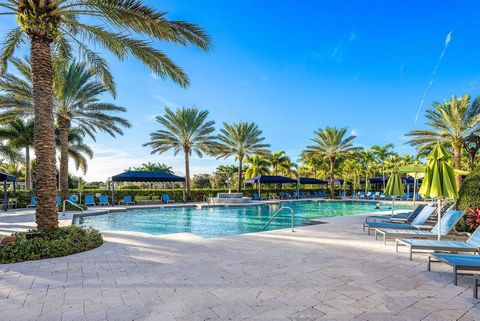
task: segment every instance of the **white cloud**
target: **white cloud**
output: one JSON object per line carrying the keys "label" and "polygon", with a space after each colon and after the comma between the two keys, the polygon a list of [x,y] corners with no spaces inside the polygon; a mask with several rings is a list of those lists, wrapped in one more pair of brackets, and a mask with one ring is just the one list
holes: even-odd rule
{"label": "white cloud", "polygon": [[158,94],[153,94],[155,95],[150,96],[154,99],[158,101],[164,106],[161,107],[168,107],[172,108],[180,107],[180,105],[173,101],[163,96]]}
{"label": "white cloud", "polygon": [[354,128],[353,128],[350,133],[351,136],[359,136],[360,134],[359,130]]}

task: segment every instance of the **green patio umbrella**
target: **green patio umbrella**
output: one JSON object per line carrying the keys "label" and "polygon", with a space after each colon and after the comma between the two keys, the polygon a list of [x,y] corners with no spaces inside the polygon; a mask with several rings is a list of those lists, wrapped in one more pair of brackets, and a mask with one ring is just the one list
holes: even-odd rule
{"label": "green patio umbrella", "polygon": [[348,184],[346,179],[344,179],[343,182],[342,186],[342,190],[346,191],[348,188]]}
{"label": "green patio umbrella", "polygon": [[392,215],[394,211],[394,206],[396,197],[402,195],[404,190],[401,178],[397,168],[394,168],[392,171],[388,181],[385,189],[385,193],[386,195],[390,195],[392,198]]}
{"label": "green patio umbrella", "polygon": [[79,178],[77,186],[77,191],[78,191],[80,195],[79,199],[79,203],[81,204],[82,194],[84,190],[84,183],[82,178]]}
{"label": "green patio umbrella", "polygon": [[426,197],[437,198],[438,230],[438,239],[441,239],[441,203],[443,198],[457,198],[458,194],[455,176],[455,171],[448,161],[452,158],[451,154],[441,145],[437,144],[427,157],[428,161],[425,171],[425,175],[419,193]]}

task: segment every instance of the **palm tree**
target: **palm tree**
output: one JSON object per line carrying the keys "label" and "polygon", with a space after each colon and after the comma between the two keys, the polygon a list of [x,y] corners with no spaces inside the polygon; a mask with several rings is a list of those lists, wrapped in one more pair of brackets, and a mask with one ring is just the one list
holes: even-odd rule
{"label": "palm tree", "polygon": [[[85,63],[67,62],[55,69],[54,88],[54,97],[53,101],[56,124],[59,130],[60,145],[60,188],[62,200],[68,199],[68,140],[70,128],[74,124],[95,141],[95,136],[97,129],[114,137],[118,134],[122,135],[121,126],[130,127],[130,123],[126,120],[110,113],[117,112],[126,112],[125,108],[109,103],[102,103],[101,98],[109,90]],[[23,78],[8,74],[4,76],[0,84],[5,93],[0,99],[0,106],[3,110],[1,117],[5,120],[19,115],[30,118],[34,113],[34,103],[32,95],[32,79],[30,62],[26,59],[12,59],[12,62]],[[18,105],[9,98],[13,97],[17,98],[22,96],[22,104]]]}
{"label": "palm tree", "polygon": [[[143,163],[140,167],[136,167],[132,169],[138,171],[153,171],[164,172],[172,174],[174,174],[173,168],[163,163],[159,163],[145,162],[147,163]],[[127,170],[132,170],[131,167]]]}
{"label": "palm tree", "polygon": [[286,155],[285,151],[276,151],[278,152],[274,152],[269,156],[269,160],[271,164],[272,170],[272,174],[274,175],[278,175],[279,168],[280,169],[284,169],[286,164],[286,163],[290,161],[289,157]]}
{"label": "palm tree", "polygon": [[283,162],[281,175],[288,176],[298,177],[298,171],[297,173],[298,165],[292,162],[288,156],[287,159]]}
{"label": "palm tree", "polygon": [[214,121],[207,121],[208,111],[201,111],[194,107],[190,108],[180,108],[174,111],[167,107],[163,116],[156,116],[156,121],[162,125],[163,129],[158,130],[150,134],[151,140],[142,146],[152,146],[152,154],[158,153],[161,154],[169,150],[173,150],[176,156],[181,150],[184,154],[185,172],[187,196],[190,197],[190,172],[189,159],[193,151],[199,158],[203,157],[203,153],[210,153],[211,149],[215,141],[215,136],[211,134],[214,132]]}
{"label": "palm tree", "polygon": [[260,155],[253,155],[253,156],[246,158],[246,163],[248,164],[248,168],[245,172],[245,178],[250,178],[255,177],[261,175],[267,175],[269,172],[269,168],[271,164],[268,159],[267,159]]}
{"label": "palm tree", "polygon": [[163,53],[151,46],[152,40],[159,40],[181,45],[192,44],[206,50],[210,45],[210,39],[198,26],[182,21],[169,21],[164,14],[146,5],[139,0],[12,0],[0,1],[0,6],[4,11],[0,15],[15,15],[18,26],[7,33],[0,54],[1,72],[5,71],[8,61],[13,55],[16,49],[28,40],[31,64],[35,115],[35,152],[37,163],[36,167],[38,204],[36,208],[36,221],[39,229],[48,230],[59,226],[56,212],[55,139],[52,98],[53,88],[53,66],[68,60],[72,55],[73,47],[77,48],[90,66],[102,75],[103,81],[114,93],[115,89],[107,61],[89,48],[89,44],[101,45],[122,60],[131,55],[138,59],[153,72],[163,77],[168,77],[185,88],[189,83],[184,72]]}
{"label": "palm tree", "polygon": [[[68,145],[67,152],[68,158],[72,160],[74,163],[76,170],[81,170],[85,174],[88,168],[87,159],[93,159],[93,151],[89,145],[84,142],[85,134],[83,130],[77,127],[73,127],[69,129],[68,136]],[[61,150],[61,143],[60,130],[56,127],[56,140],[57,148]],[[62,174],[59,170],[60,176],[60,186],[62,183]],[[68,173],[64,174],[68,185]]]}
{"label": "palm tree", "polygon": [[[427,125],[430,129],[413,130],[405,135],[412,137],[407,143],[416,147],[418,152],[422,153],[429,150],[438,142],[451,147],[454,155],[454,163],[455,169],[462,169],[462,159],[461,159],[464,140],[468,136],[479,132],[480,128],[480,97],[475,98],[472,102],[471,96],[467,94],[461,97],[451,96],[450,100],[446,100],[442,103],[434,102],[431,108],[426,111]],[[457,174],[456,179],[457,186],[460,187],[462,180],[461,176]]]}
{"label": "palm tree", "polygon": [[14,149],[24,149],[25,153],[25,187],[28,191],[32,188],[31,177],[31,161],[30,150],[33,146],[33,141],[34,125],[32,120],[24,121],[21,118],[17,117],[11,121],[6,125],[0,128],[0,139],[9,141],[6,144]]}
{"label": "palm tree", "polygon": [[375,155],[377,162],[380,167],[382,172],[383,182],[383,187],[381,188],[385,189],[385,183],[386,185],[385,176],[386,171],[385,164],[386,160],[391,156],[393,156],[397,154],[393,151],[394,145],[391,143],[383,146],[377,145],[371,146],[371,150]]}
{"label": "palm tree", "polygon": [[329,164],[330,180],[330,187],[331,197],[334,197],[335,164],[336,161],[340,158],[344,158],[352,156],[353,152],[362,150],[362,147],[353,147],[353,141],[357,136],[350,136],[346,137],[347,128],[325,127],[326,128],[314,131],[313,145],[307,147],[306,154],[310,154],[314,157],[320,157],[326,159]]}
{"label": "palm tree", "polygon": [[256,154],[264,156],[269,154],[269,150],[267,148],[271,145],[262,142],[266,139],[262,136],[262,132],[254,122],[243,122],[228,124],[224,122],[224,128],[221,129],[218,138],[218,144],[215,145],[215,153],[218,158],[227,158],[233,156],[239,161],[238,170],[238,181],[237,190],[241,192],[242,180],[243,162],[245,158]]}

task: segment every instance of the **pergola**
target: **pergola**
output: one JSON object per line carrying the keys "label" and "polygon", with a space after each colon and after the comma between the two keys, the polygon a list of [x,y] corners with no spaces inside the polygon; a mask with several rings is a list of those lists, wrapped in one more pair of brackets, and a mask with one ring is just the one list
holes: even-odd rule
{"label": "pergola", "polygon": [[297,198],[299,198],[299,189],[300,191],[299,185],[301,184],[320,185],[324,185],[328,184],[328,181],[317,179],[315,178],[301,177],[296,181],[298,181],[297,190]]}
{"label": "pergola", "polygon": [[110,177],[111,184],[111,188],[112,206],[114,206],[115,196],[115,182],[183,182],[183,199],[185,202],[185,178],[183,177],[177,176],[167,172],[145,171],[126,171],[126,172]]}
{"label": "pergola", "polygon": [[297,180],[282,176],[261,175],[245,180],[245,183],[249,183],[252,184],[257,183],[258,185],[258,191],[260,197],[261,186],[262,182],[264,184],[281,184],[288,183],[297,184]]}
{"label": "pergola", "polygon": [[16,183],[15,185],[16,180],[16,176],[11,175],[1,172],[0,173],[0,181],[3,181],[4,195],[4,202],[3,207],[4,211],[7,211],[8,209],[8,197],[7,186],[8,182],[13,182],[13,190],[15,195],[16,193]]}

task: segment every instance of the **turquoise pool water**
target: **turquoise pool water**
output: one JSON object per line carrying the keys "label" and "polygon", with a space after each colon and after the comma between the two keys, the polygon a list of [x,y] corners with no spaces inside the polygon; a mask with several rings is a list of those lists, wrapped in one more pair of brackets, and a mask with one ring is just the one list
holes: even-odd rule
{"label": "turquoise pool water", "polygon": [[[131,231],[148,233],[157,235],[163,234],[187,232],[204,237],[214,237],[255,232],[259,232],[272,216],[274,212],[282,206],[289,206],[295,211],[295,226],[303,225],[313,218],[340,216],[389,210],[390,206],[386,204],[382,205],[379,210],[375,210],[376,203],[339,201],[331,202],[303,201],[301,202],[284,202],[275,204],[256,206],[237,207],[191,208],[169,208],[133,209],[127,211],[94,216],[78,217],[73,221],[76,225],[93,227],[102,231]],[[267,230],[287,228],[291,226],[291,214],[286,209],[268,226]],[[411,206],[396,206],[396,209],[404,209],[411,208]]]}

